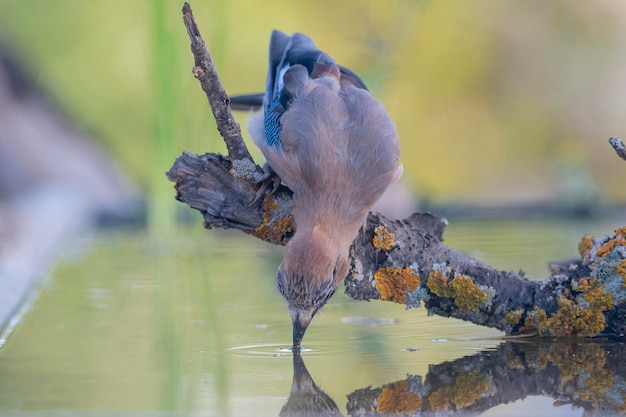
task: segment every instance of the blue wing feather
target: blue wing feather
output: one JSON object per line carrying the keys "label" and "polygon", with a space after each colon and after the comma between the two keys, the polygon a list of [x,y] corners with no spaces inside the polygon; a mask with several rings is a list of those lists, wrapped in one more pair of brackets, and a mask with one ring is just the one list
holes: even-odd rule
{"label": "blue wing feather", "polygon": [[[274,30],[271,36],[268,76],[264,101],[264,128],[268,146],[282,146],[280,138],[280,119],[282,115],[289,107],[291,97],[284,88],[283,78],[286,71],[294,65],[301,65],[308,69],[308,73],[312,73],[316,64],[329,64],[334,65],[335,61],[327,54],[317,49],[313,41],[306,35],[299,33],[290,36],[282,32]],[[366,90],[366,86],[358,76],[346,68],[339,66],[341,74],[349,79],[351,83]]]}

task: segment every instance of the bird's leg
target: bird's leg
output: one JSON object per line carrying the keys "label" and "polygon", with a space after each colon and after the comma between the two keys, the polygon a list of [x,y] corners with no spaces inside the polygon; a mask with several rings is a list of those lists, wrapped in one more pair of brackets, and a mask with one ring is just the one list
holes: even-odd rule
{"label": "bird's leg", "polygon": [[262,168],[263,168],[264,173],[256,182],[259,184],[261,184],[259,189],[257,190],[255,198],[250,205],[254,204],[267,192],[271,185],[271,190],[270,194],[274,194],[277,190],[280,185],[281,181],[280,177],[272,170],[269,164],[265,163]]}

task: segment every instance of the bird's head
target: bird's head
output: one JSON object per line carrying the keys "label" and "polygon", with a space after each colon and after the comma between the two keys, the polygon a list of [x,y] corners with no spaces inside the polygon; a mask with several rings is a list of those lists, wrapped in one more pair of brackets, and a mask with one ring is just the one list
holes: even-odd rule
{"label": "bird's head", "polygon": [[326,234],[314,228],[312,232],[298,231],[287,246],[286,254],[277,272],[277,285],[279,291],[287,301],[293,325],[293,348],[298,348],[309,324],[315,315],[334,293],[336,288],[346,276],[349,268],[348,251],[330,240]]}

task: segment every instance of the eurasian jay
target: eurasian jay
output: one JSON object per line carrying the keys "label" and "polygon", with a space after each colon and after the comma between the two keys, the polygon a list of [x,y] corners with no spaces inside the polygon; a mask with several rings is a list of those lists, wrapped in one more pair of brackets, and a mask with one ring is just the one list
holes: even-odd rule
{"label": "eurasian jay", "polygon": [[350,70],[339,65],[328,55],[318,49],[310,38],[300,33],[291,36],[274,30],[270,42],[268,75],[265,95],[234,96],[231,100],[232,108],[262,106],[262,111],[253,114],[249,122],[249,129],[254,141],[264,155],[269,166],[293,192],[293,215],[297,232],[287,244],[285,256],[277,271],[277,288],[287,302],[293,325],[293,347],[298,350],[308,325],[346,276],[350,267],[349,250],[370,209],[391,183],[401,176],[402,169],[399,163],[399,142],[395,127],[382,105],[370,94],[362,80]]}

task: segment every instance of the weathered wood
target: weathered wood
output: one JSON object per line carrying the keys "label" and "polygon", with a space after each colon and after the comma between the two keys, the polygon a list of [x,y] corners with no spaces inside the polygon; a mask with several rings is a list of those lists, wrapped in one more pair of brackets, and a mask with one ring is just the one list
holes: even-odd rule
{"label": "weathered wood", "polygon": [[[584,236],[579,246],[581,259],[556,267],[552,275],[542,282],[529,281],[512,272],[500,271],[442,244],[446,221],[434,215],[417,213],[402,221],[391,221],[378,214],[370,214],[351,249],[352,265],[346,284],[346,293],[357,300],[381,299],[404,304],[407,308],[419,306],[422,301],[430,313],[458,318],[502,330],[508,335],[524,334],[593,336],[601,334],[623,338],[626,331],[626,227],[616,230],[614,237],[595,240]],[[194,72],[208,96],[221,134],[229,147],[229,158],[211,153],[199,156],[183,152],[166,175],[175,185],[178,200],[203,213],[205,227],[236,228],[271,243],[284,245],[295,232],[292,216],[291,191],[282,186],[273,194],[265,192],[262,199],[257,198],[263,177],[244,147],[240,131],[231,129],[235,122],[229,110],[225,111],[228,100],[216,74],[204,78],[206,71],[216,71],[198,31],[189,4],[182,9],[192,42],[196,65]],[[241,169],[242,157],[250,170]],[[216,91],[218,100],[211,99]]]}
{"label": "weathered wood", "polygon": [[610,139],[609,137],[609,142],[614,149],[617,155],[621,158],[625,160],[626,160],[626,147],[623,142],[619,137],[611,137]]}
{"label": "weathered wood", "polygon": [[282,185],[271,195],[267,194],[261,199],[256,197],[261,184],[234,176],[231,160],[221,155],[211,153],[200,156],[185,151],[175,162],[167,174],[169,180],[175,182],[176,199],[201,212],[204,220],[204,226],[208,229],[215,227],[238,229],[273,244],[285,244],[294,233],[291,215],[292,206],[291,191]]}

